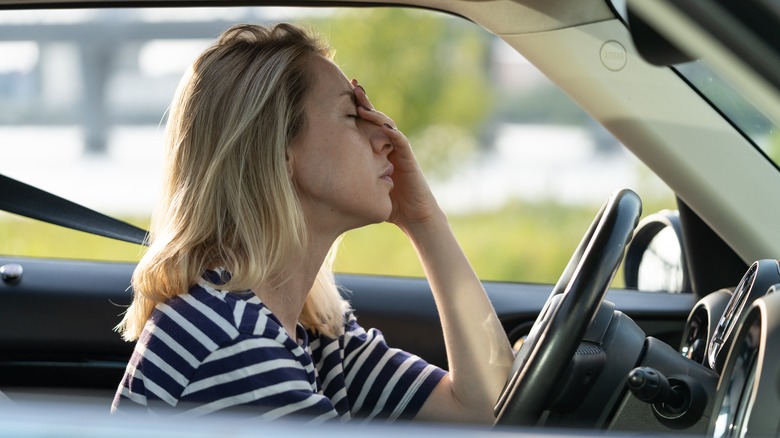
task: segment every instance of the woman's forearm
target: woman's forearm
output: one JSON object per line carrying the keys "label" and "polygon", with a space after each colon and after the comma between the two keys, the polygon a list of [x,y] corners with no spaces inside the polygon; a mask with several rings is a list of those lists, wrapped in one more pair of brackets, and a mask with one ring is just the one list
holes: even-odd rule
{"label": "woman's forearm", "polygon": [[481,283],[459,245],[444,214],[440,213],[430,220],[411,224],[404,229],[414,245],[429,280],[440,315],[448,356],[450,389],[457,402],[468,412],[462,413],[475,418],[492,418],[492,408],[505,382],[513,361],[513,354],[505,333],[487,296]]}

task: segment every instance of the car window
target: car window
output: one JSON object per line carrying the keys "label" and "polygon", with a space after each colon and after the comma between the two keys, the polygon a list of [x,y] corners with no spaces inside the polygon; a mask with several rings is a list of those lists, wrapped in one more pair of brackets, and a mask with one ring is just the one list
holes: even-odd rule
{"label": "car window", "polygon": [[[643,197],[646,212],[675,207],[672,192],[618,142],[528,62],[503,41],[461,18],[424,10],[391,8],[313,9],[236,7],[232,8],[0,11],[0,136],[2,143],[1,173],[145,228],[158,193],[166,109],[184,69],[219,33],[233,23],[291,21],[313,25],[336,49],[335,59],[348,76],[360,79],[377,107],[392,117],[409,137],[434,190],[476,271],[483,279],[554,283],[602,202],[616,189],[630,187]],[[132,261],[140,259],[142,248],[2,213],[0,220],[0,254]],[[423,275],[411,245],[394,226],[384,224],[351,231],[343,239],[336,266],[340,272],[411,276]]]}

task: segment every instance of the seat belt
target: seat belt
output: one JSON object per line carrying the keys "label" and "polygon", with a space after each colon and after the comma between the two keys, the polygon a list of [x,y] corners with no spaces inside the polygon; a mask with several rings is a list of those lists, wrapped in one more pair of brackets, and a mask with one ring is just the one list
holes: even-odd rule
{"label": "seat belt", "polygon": [[105,215],[55,195],[0,174],[0,209],[15,214],[76,230],[136,244],[146,245],[146,239],[147,231],[125,222]]}

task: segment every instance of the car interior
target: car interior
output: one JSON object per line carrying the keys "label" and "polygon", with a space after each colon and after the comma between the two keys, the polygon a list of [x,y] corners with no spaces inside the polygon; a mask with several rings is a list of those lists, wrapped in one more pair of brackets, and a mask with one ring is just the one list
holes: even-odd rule
{"label": "car interior", "polygon": [[[603,0],[401,0],[384,2],[322,0],[284,3],[316,10],[332,6],[359,10],[392,6],[449,15],[479,28],[522,56],[672,190],[673,208],[649,211],[633,187],[617,187],[604,193],[576,241],[568,242],[571,256],[557,281],[484,280],[485,289],[516,352],[513,370],[495,407],[496,427],[555,431],[727,436],[778,436],[780,393],[775,382],[779,362],[772,347],[780,341],[780,251],[780,170],[769,147],[756,144],[752,122],[741,123],[739,117],[753,110],[772,123],[780,123],[780,44],[776,31],[780,10],[764,1],[750,0],[739,6],[720,0],[607,1]],[[0,246],[0,389],[12,405],[33,408],[42,401],[80,400],[105,407],[106,414],[133,348],[113,330],[132,297],[129,286],[135,262],[18,255]],[[448,364],[436,306],[425,278],[378,274],[341,272],[336,277],[364,327],[378,327],[395,347],[409,351],[444,369]],[[29,182],[36,165],[18,166],[10,163],[0,169],[0,211],[131,244],[140,253],[147,237],[144,226],[109,215]],[[0,0],[0,41],[33,41],[36,27],[2,17],[28,10],[132,10],[136,8],[268,8],[275,2],[166,1]],[[86,190],[112,190],[110,183],[94,182]],[[737,91],[714,90],[719,81],[729,82]],[[773,128],[760,133],[769,145],[777,132]],[[736,116],[720,106],[722,100],[735,105]],[[222,22],[202,32],[213,36]],[[169,32],[188,32],[173,23]],[[105,114],[92,123],[108,123]],[[738,93],[748,106],[727,93]],[[515,234],[510,226],[499,233]],[[0,411],[11,412],[3,402]]]}

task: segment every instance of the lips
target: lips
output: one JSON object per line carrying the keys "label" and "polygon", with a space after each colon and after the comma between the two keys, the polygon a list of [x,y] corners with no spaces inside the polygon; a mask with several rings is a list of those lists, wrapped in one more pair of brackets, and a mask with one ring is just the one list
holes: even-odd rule
{"label": "lips", "polygon": [[392,176],[394,169],[393,165],[389,164],[388,166],[380,176],[380,179],[382,179],[392,183]]}

